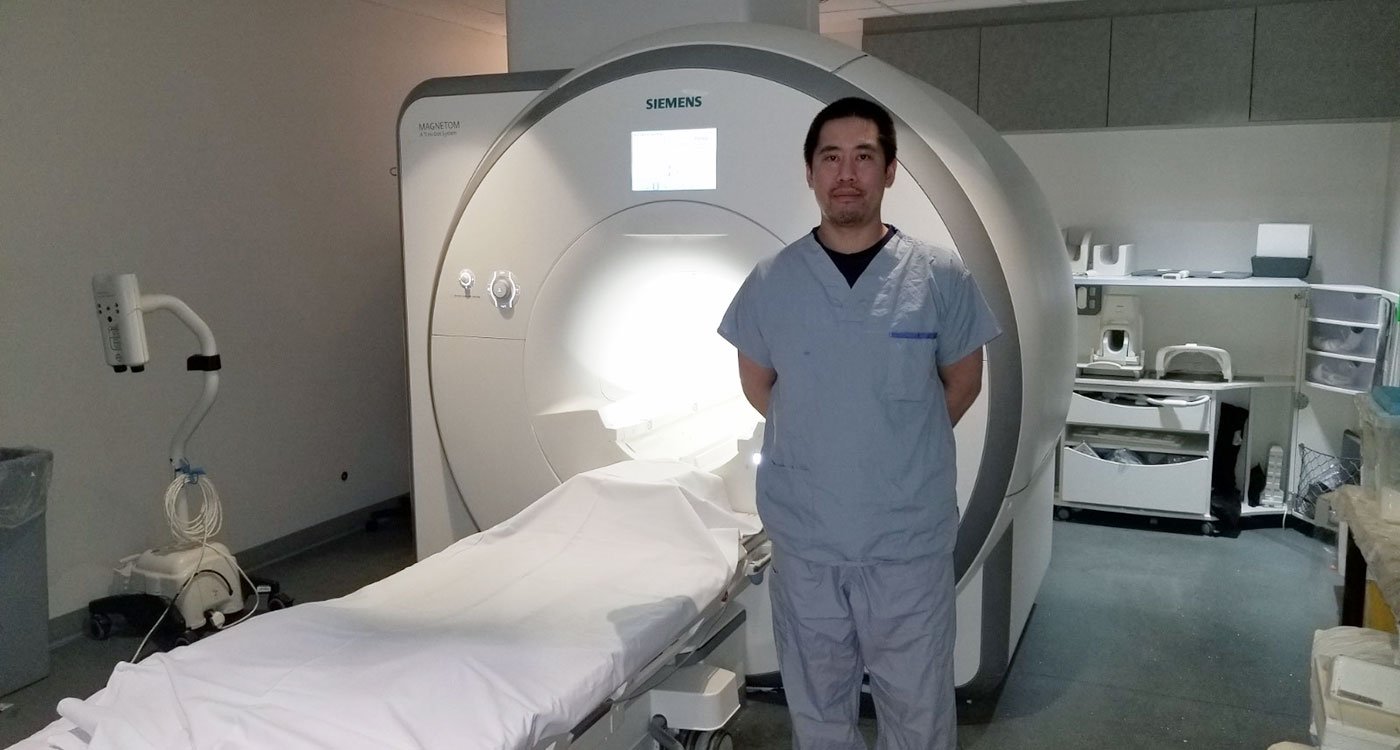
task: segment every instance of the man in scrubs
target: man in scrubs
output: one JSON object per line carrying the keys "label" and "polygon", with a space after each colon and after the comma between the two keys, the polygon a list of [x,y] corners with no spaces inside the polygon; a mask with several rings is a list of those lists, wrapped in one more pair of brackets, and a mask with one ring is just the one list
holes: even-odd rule
{"label": "man in scrubs", "polygon": [[770,585],[778,656],[798,750],[864,749],[857,725],[863,672],[869,672],[881,748],[950,750],[956,747],[953,659],[955,585],[952,556],[958,524],[953,427],[980,394],[984,345],[1001,332],[976,285],[956,253],[917,241],[882,221],[881,198],[895,178],[896,137],[890,114],[872,102],[851,97],[832,103],[816,115],[804,144],[806,175],[821,215],[819,226],[752,270],[730,305],[718,331],[737,348],[740,380],[747,399],[766,419],[758,484],[758,509],[775,548]]}

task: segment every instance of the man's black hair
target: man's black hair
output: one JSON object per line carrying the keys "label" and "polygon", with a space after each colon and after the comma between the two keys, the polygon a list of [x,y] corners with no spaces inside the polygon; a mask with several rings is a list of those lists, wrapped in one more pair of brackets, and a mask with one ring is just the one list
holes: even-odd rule
{"label": "man's black hair", "polygon": [[821,110],[811,123],[804,142],[804,158],[806,165],[811,166],[821,129],[827,122],[847,117],[855,117],[871,121],[876,125],[878,134],[877,139],[885,160],[886,167],[894,162],[896,155],[896,138],[892,116],[881,106],[871,101],[857,97],[846,97],[831,103]]}

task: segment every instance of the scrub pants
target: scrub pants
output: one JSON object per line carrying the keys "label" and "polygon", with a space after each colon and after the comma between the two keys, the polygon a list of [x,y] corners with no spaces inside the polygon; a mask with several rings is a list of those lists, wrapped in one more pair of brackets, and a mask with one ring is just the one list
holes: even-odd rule
{"label": "scrub pants", "polygon": [[779,664],[793,726],[794,750],[865,750],[866,744],[857,727],[863,670],[869,672],[878,725],[877,750],[956,750],[956,729],[953,664],[955,590],[951,555],[936,555],[907,562],[835,565],[814,563],[775,550],[770,578],[774,632]]}

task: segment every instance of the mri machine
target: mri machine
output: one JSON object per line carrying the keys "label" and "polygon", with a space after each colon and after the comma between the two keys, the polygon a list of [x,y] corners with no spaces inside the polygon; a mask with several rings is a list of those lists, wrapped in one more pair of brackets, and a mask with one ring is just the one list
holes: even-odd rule
{"label": "mri machine", "polygon": [[[802,171],[801,142],[809,121],[825,103],[858,94],[884,104],[897,120],[900,170],[885,198],[884,217],[915,237],[956,249],[977,280],[1005,332],[988,346],[984,393],[957,428],[960,524],[956,547],[957,601],[956,683],[964,696],[996,686],[1005,672],[1049,562],[1054,444],[1065,418],[1072,377],[1073,306],[1068,260],[1044,197],[1012,149],[987,125],[952,98],[852,48],[800,31],[752,24],[720,24],[667,31],[627,44],[573,71],[548,71],[430,80],[411,92],[398,124],[413,452],[413,491],[419,558],[505,520],[574,474],[628,458],[678,460],[721,475],[736,508],[751,510],[760,420],[740,394],[733,349],[714,332],[728,301],[753,264],[810,230],[819,217]],[[746,669],[755,676],[775,671],[765,589],[755,586],[741,595],[748,612]]]}

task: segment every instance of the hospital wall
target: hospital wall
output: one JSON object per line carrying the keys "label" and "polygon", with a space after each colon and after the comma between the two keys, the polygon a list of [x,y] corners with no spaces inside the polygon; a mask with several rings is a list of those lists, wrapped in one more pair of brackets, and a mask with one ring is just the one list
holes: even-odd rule
{"label": "hospital wall", "polygon": [[[1095,243],[1134,243],[1137,250],[1132,266],[1249,271],[1259,222],[1312,223],[1314,230],[1314,267],[1310,282],[1373,285],[1379,283],[1388,213],[1395,214],[1396,191],[1390,178],[1400,145],[1400,133],[1391,122],[1351,122],[1011,134],[1006,137],[1043,188],[1062,228],[1092,228]],[[1388,241],[1393,259],[1398,249],[1393,220]]]}
{"label": "hospital wall", "polygon": [[1385,247],[1382,263],[1381,282],[1384,287],[1392,291],[1400,291],[1400,120],[1392,123],[1391,132],[1392,145],[1390,154]]}
{"label": "hospital wall", "polygon": [[86,3],[73,0],[3,0],[0,11],[0,206],[0,446],[39,445],[56,453],[47,517],[50,612],[68,614],[105,592],[116,560],[168,540],[162,504],[171,434],[199,393],[201,377],[185,371],[184,358],[198,351],[194,337],[167,312],[147,316],[152,362],[145,374],[115,374],[103,364],[89,282],[94,272],[136,272],[144,292],[175,295],[190,304],[211,325],[224,361],[219,399],[189,445],[189,458],[206,469],[224,499],[224,540],[235,550],[249,549],[408,492],[410,484],[395,138],[398,109],[412,87],[428,77],[503,71],[505,39],[380,3],[346,0]]}

